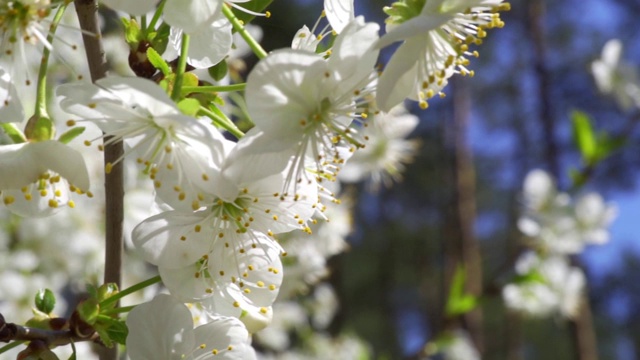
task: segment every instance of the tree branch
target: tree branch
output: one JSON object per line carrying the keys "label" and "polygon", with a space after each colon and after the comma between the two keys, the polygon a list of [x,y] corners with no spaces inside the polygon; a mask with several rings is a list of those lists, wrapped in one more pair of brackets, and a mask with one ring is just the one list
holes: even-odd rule
{"label": "tree branch", "polygon": [[[123,145],[121,141],[104,146],[104,158],[105,164],[113,164],[111,171],[105,175],[105,214],[106,218],[105,243],[105,266],[104,283],[116,283],[120,287],[121,283],[121,276],[123,249],[123,199],[124,195],[122,162],[116,162],[124,153]],[[81,27],[84,31],[83,36],[90,73],[93,82],[105,77],[107,66],[105,54],[101,41],[100,30],[98,26],[98,5],[96,0],[75,0],[76,10]],[[117,346],[100,354],[100,360],[117,360]],[[104,143],[108,142],[111,137],[104,137]]]}

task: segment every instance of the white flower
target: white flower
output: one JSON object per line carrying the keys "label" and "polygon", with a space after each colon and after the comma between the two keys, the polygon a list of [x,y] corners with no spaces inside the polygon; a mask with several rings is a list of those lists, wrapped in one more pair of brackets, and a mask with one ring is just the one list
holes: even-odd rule
{"label": "white flower", "polygon": [[345,27],[354,19],[354,0],[324,0],[324,6],[325,14],[332,28],[338,33],[342,32]]}
{"label": "white flower", "polygon": [[[75,206],[69,197],[70,191],[89,191],[89,178],[86,166],[82,155],[64,144],[53,140],[39,142],[14,144],[0,146],[0,196],[4,204],[13,212],[22,216],[46,216],[55,212],[64,205]],[[67,181],[71,182],[72,188]]]}
{"label": "white flower", "polygon": [[371,46],[377,39],[378,26],[372,23],[364,24],[362,18],[356,18],[337,37],[328,61],[318,54],[297,50],[279,50],[260,61],[249,75],[247,82],[246,97],[249,113],[257,126],[256,137],[253,141],[262,145],[248,147],[248,152],[257,157],[276,152],[284,152],[286,158],[295,155],[296,159],[287,178],[288,182],[302,181],[302,177],[306,177],[306,155],[315,161],[315,170],[322,176],[325,171],[330,174],[342,165],[348,152],[349,141],[355,141],[348,128],[354,118],[359,117],[364,109],[359,102],[373,79],[373,69],[379,52],[371,50]]}
{"label": "white flower", "polygon": [[605,204],[601,196],[596,193],[589,193],[579,196],[574,202],[569,195],[558,191],[552,178],[542,170],[534,170],[527,175],[524,185],[523,198],[526,207],[524,213],[518,221],[518,227],[526,235],[533,239],[535,246],[540,246],[555,253],[574,254],[580,252],[587,244],[602,244],[607,242],[609,238],[607,228],[618,213],[614,205]]}
{"label": "white flower", "polygon": [[159,359],[174,360],[204,360],[208,359],[247,360],[255,359],[256,355],[250,344],[249,334],[243,324],[235,318],[221,316],[214,318],[209,323],[193,328],[193,321],[190,311],[185,305],[169,295],[159,294],[150,302],[136,306],[129,314],[126,321],[129,330],[126,342],[128,355],[133,360],[155,360]]}
{"label": "white flower", "polygon": [[[232,27],[230,22],[219,12],[211,21],[190,34],[190,39],[187,60],[189,64],[197,69],[204,69],[216,65],[228,55],[232,46]],[[164,57],[171,57],[175,53],[179,56],[182,42],[182,35],[183,31],[172,27],[170,38],[170,44],[174,51],[169,54],[165,52]]]}
{"label": "white flower", "polygon": [[262,320],[265,326],[270,321],[271,307],[277,296],[282,282],[282,264],[280,258],[283,249],[265,235],[258,233],[249,233],[236,242],[224,242],[220,240],[212,245],[212,251],[193,264],[180,268],[170,268],[160,265],[159,271],[164,283],[173,295],[184,301],[200,301],[207,312],[236,317],[242,320],[251,320],[251,327],[247,325],[253,333],[261,328],[257,323]]}
{"label": "white flower", "polygon": [[403,107],[395,107],[388,113],[380,113],[367,123],[363,131],[365,139],[365,147],[356,151],[347,164],[341,171],[338,178],[344,182],[354,182],[369,179],[371,189],[376,190],[382,185],[389,187],[393,181],[401,181],[405,164],[411,161],[419,144],[414,140],[405,139],[415,128],[419,122],[418,118],[414,115],[407,113]]}
{"label": "white flower", "polygon": [[555,255],[545,258],[541,258],[533,252],[527,252],[520,257],[516,265],[516,270],[519,278],[516,282],[509,284],[503,288],[503,298],[508,308],[533,316],[546,316],[556,313],[569,318],[576,316],[578,311],[586,280],[583,272],[578,268],[570,266],[568,259],[563,256]]}
{"label": "white flower", "polygon": [[[123,140],[133,149],[126,151],[125,156],[135,151],[138,163],[144,166],[156,188],[157,195],[164,201],[176,209],[195,210],[199,208],[199,203],[204,200],[205,190],[211,187],[210,178],[214,170],[214,164],[221,164],[224,151],[223,138],[219,131],[206,123],[182,114],[176,105],[158,85],[146,79],[132,78],[106,77],[93,84],[85,83],[66,84],[58,87],[57,94],[62,96],[61,106],[65,111],[80,116],[82,120],[94,122],[105,132],[105,136],[111,136],[110,142]],[[107,164],[107,172],[114,164]]]}
{"label": "white flower", "polygon": [[198,32],[202,27],[214,22],[217,17],[221,12],[221,8],[226,3],[233,6],[237,3],[243,3],[250,0],[227,0],[223,2],[222,0],[167,0],[164,8],[163,15],[165,21],[174,28],[180,29],[186,33],[190,34]]}
{"label": "white flower", "polygon": [[640,82],[638,76],[637,71],[628,64],[621,60],[622,54],[622,43],[617,39],[612,39],[606,43],[602,50],[601,58],[596,60],[591,64],[591,68],[596,84],[601,92],[605,94],[611,94],[619,104],[622,109],[627,110],[633,107],[640,107]]}
{"label": "white flower", "polygon": [[403,0],[384,10],[391,16],[387,21],[387,32],[376,45],[380,48],[400,40],[404,41],[390,59],[378,83],[377,101],[380,109],[387,111],[407,97],[420,102],[420,106],[425,109],[428,105],[427,100],[439,93],[447,84],[447,79],[455,73],[474,75],[467,68],[469,61],[466,56],[478,56],[477,52],[469,52],[469,44],[480,44],[486,35],[486,29],[501,27],[505,24],[499,18],[498,11],[508,10],[510,5],[499,0],[432,0],[424,2],[412,2]]}

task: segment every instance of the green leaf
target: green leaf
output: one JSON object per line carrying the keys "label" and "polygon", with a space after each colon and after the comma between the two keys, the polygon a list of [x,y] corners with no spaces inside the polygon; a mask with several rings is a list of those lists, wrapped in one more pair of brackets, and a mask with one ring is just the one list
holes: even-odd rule
{"label": "green leaf", "polygon": [[599,161],[604,159],[608,157],[613,153],[621,148],[627,144],[627,139],[620,137],[616,137],[612,138],[606,133],[603,132],[598,134],[598,146],[596,154],[596,159]]}
{"label": "green leaf", "polygon": [[200,103],[197,99],[189,98],[185,98],[178,103],[178,107],[181,111],[183,113],[190,116],[195,116],[198,112],[200,109]]}
{"label": "green leaf", "polygon": [[13,142],[17,144],[19,143],[23,143],[27,141],[26,136],[22,133],[23,132],[14,125],[16,124],[10,123],[0,123],[0,126],[5,133],[10,137]]}
{"label": "green leaf", "polygon": [[38,310],[46,314],[50,314],[53,310],[55,306],[56,302],[55,296],[51,290],[47,289],[40,289],[37,293],[35,297],[35,305]]}
{"label": "green leaf", "polygon": [[226,75],[228,71],[227,61],[224,58],[222,61],[208,69],[208,72],[211,77],[217,81],[219,81],[223,79]]}
{"label": "green leaf", "polygon": [[143,35],[141,29],[139,25],[135,19],[121,18],[122,23],[124,28],[125,36],[125,40],[132,50],[136,50],[138,47],[138,43],[143,39]]}
{"label": "green leaf", "polygon": [[464,289],[466,280],[466,272],[463,266],[458,266],[453,278],[446,306],[446,316],[452,317],[466,313],[472,310],[477,306],[478,302],[477,298],[471,294],[466,294]]}
{"label": "green leaf", "polygon": [[125,322],[121,320],[111,323],[107,330],[108,335],[110,339],[119,344],[126,345],[126,339],[128,335],[128,329]]}
{"label": "green leaf", "polygon": [[199,83],[199,79],[198,79],[197,75],[196,75],[192,73],[188,72],[183,74],[183,81],[182,86],[196,87]]}
{"label": "green leaf", "polygon": [[61,135],[59,136],[58,141],[64,144],[67,144],[85,131],[85,127],[73,127]]}
{"label": "green leaf", "polygon": [[147,34],[147,39],[150,43],[153,48],[159,53],[164,53],[166,49],[169,39],[170,31],[171,27],[166,23],[162,23],[156,30]]}
{"label": "green leaf", "polygon": [[172,71],[170,67],[157,51],[153,47],[149,47],[146,52],[149,61],[154,67],[162,72],[166,76],[171,75]]}
{"label": "green leaf", "polygon": [[96,298],[90,298],[80,303],[77,307],[78,312],[82,320],[91,325],[94,325],[99,315],[100,311],[100,307],[98,302]]}
{"label": "green leaf", "polygon": [[572,113],[573,135],[574,141],[580,151],[583,158],[586,164],[591,165],[596,161],[596,157],[598,144],[589,116],[585,113],[580,111],[574,110]]}

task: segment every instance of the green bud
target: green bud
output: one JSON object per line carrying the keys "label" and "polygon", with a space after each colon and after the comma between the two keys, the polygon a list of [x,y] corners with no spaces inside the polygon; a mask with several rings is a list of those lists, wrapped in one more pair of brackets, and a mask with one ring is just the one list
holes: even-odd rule
{"label": "green bud", "polygon": [[53,310],[55,306],[56,301],[55,296],[51,290],[47,289],[41,289],[36,293],[35,300],[35,305],[37,309],[41,312],[46,314],[50,314]]}

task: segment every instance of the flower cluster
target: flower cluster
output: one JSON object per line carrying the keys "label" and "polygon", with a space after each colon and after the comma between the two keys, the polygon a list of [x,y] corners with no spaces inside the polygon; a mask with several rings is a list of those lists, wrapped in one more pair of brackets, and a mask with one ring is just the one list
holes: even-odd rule
{"label": "flower cluster", "polygon": [[555,183],[551,176],[542,170],[534,170],[529,173],[524,181],[523,200],[525,209],[518,223],[519,230],[527,236],[529,249],[517,260],[515,281],[504,287],[503,296],[508,307],[531,315],[544,316],[557,313],[564,317],[575,317],[579,309],[581,296],[586,284],[585,276],[581,269],[572,265],[567,256],[578,254],[589,244],[604,244],[610,239],[607,228],[616,216],[616,208],[605,203],[598,193],[587,193],[572,199],[569,194],[558,191]]}
{"label": "flower cluster", "polygon": [[[74,206],[69,193],[89,194],[89,175],[82,155],[70,145],[86,128],[98,127],[102,133],[83,140],[89,148],[99,140],[98,150],[122,141],[127,147],[121,157],[103,165],[106,175],[121,164],[133,162],[154,187],[155,207],[131,232],[132,245],[143,259],[156,266],[169,295],[162,294],[132,310],[127,318],[129,355],[134,359],[203,359],[208,358],[249,359],[255,357],[249,337],[272,321],[274,304],[283,283],[287,262],[298,264],[297,274],[307,276],[290,284],[290,291],[315,283],[324,275],[326,258],[343,250],[349,226],[337,220],[334,227],[316,224],[331,220],[332,206],[340,202],[333,182],[370,179],[374,186],[399,180],[404,164],[410,161],[418,144],[405,139],[419,121],[399,104],[406,98],[417,100],[424,109],[428,99],[441,92],[452,74],[472,75],[467,57],[479,55],[468,47],[481,44],[487,29],[504,26],[498,14],[510,7],[501,0],[431,1],[401,1],[388,8],[388,34],[379,37],[379,25],[354,14],[353,0],[325,0],[327,26],[316,35],[305,26],[297,33],[291,47],[266,53],[245,29],[231,8],[257,16],[270,14],[244,9],[245,0],[103,1],[106,6],[133,16],[123,20],[132,68],[140,77],[108,76],[92,83],[77,81],[59,85],[53,92],[69,129],[56,138],[56,121],[47,111],[46,68],[51,45],[38,30],[45,19],[53,24],[51,36],[69,2],[11,1],[0,6],[2,47],[38,40],[45,44],[34,115],[26,119],[11,73],[0,70],[1,126],[14,143],[0,145],[0,197],[9,210],[25,216],[44,216],[65,205]],[[260,59],[243,83],[235,76],[227,76],[226,62],[234,46],[233,27]],[[380,49],[396,41],[404,41],[381,74],[376,66]],[[237,104],[249,126],[238,126],[226,103]],[[196,328],[186,302],[204,311]],[[314,322],[325,328],[333,314],[319,312]],[[236,90],[244,90],[242,101],[237,101]],[[189,69],[209,69],[206,75]],[[23,132],[17,125],[27,119]],[[325,240],[311,242],[311,235]],[[350,162],[351,170],[340,173]]]}

